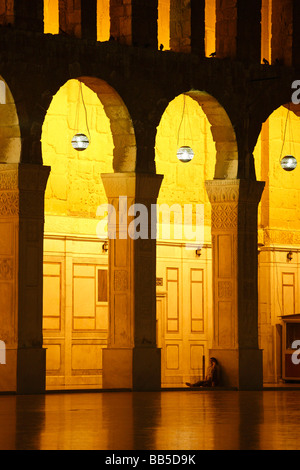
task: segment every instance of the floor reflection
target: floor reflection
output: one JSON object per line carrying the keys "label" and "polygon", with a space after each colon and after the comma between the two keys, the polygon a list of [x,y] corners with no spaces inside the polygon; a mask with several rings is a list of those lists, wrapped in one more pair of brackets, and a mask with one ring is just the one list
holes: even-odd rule
{"label": "floor reflection", "polygon": [[87,449],[94,450],[195,450],[230,449],[235,450],[274,449],[300,449],[300,443],[298,437],[298,425],[300,418],[300,391],[237,392],[189,390],[190,391],[81,393],[51,394],[35,396],[0,396],[0,450],[50,449],[65,450]]}

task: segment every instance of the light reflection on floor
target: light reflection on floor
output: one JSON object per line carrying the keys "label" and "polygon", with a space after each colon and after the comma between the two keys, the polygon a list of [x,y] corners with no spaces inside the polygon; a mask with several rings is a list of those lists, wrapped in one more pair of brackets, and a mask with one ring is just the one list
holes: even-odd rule
{"label": "light reflection on floor", "polygon": [[300,449],[299,431],[300,413],[300,391],[274,391],[254,392],[218,391],[187,391],[141,392],[72,393],[37,396],[0,396],[0,450],[52,449],[73,450],[77,449],[104,450],[208,450],[217,449],[248,450],[261,449],[265,450]]}

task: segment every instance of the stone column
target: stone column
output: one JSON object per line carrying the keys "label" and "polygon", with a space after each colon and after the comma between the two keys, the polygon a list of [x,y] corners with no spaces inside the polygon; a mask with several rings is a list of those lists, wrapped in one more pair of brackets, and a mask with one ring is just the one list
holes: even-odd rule
{"label": "stone column", "polygon": [[262,388],[262,351],[258,349],[258,288],[257,284],[258,272],[257,227],[257,209],[264,186],[263,182],[243,180],[215,180],[206,182],[206,187],[212,208],[212,229],[213,275],[213,340],[210,355],[217,357],[221,364],[223,385],[237,387],[241,390],[257,390]]}
{"label": "stone column", "polygon": [[81,7],[82,1],[64,0],[59,0],[59,22],[60,32],[63,33],[80,38],[82,34],[82,30],[81,21],[82,21],[81,14]]}
{"label": "stone column", "polygon": [[97,41],[97,0],[81,0],[81,22],[82,38],[87,39],[93,41]]}
{"label": "stone column", "polygon": [[6,354],[6,364],[0,364],[0,391],[6,391],[20,393],[41,393],[45,391],[45,351],[42,346],[42,319],[43,255],[44,203],[44,193],[50,169],[39,165],[22,164],[0,164],[0,340],[5,342]]}
{"label": "stone column", "polygon": [[261,47],[261,0],[252,0],[250,3],[243,0],[216,0],[216,52],[218,58],[229,58],[248,62],[255,62],[260,63]]}
{"label": "stone column", "polygon": [[[151,238],[151,204],[156,204],[158,194],[163,177],[159,175],[128,173],[102,174],[102,178],[109,204],[115,208],[116,220],[109,220],[109,237],[115,233],[115,238],[109,238],[109,337],[108,348],[103,350],[103,387],[107,389],[116,388],[129,388],[135,390],[154,390],[160,388],[161,378],[161,360],[160,351],[156,346],[156,240]],[[133,239],[128,235],[134,218],[137,222],[140,215],[148,209],[148,220],[145,216],[149,226],[138,227],[141,238]],[[126,210],[126,203],[128,211],[133,204],[140,204],[144,206],[136,209],[143,211],[134,215],[133,211],[128,217]]]}
{"label": "stone column", "polygon": [[111,22],[110,31],[112,37],[118,42],[122,44],[144,47],[148,47],[158,49],[157,38],[158,3],[158,0],[148,1],[150,0],[110,0],[110,18]]}
{"label": "stone column", "polygon": [[44,4],[43,0],[32,0],[29,7],[28,0],[13,0],[15,1],[6,2],[6,6],[8,13],[11,8],[12,3],[14,6],[14,24],[16,28],[32,32],[43,32],[44,27],[43,22]]}

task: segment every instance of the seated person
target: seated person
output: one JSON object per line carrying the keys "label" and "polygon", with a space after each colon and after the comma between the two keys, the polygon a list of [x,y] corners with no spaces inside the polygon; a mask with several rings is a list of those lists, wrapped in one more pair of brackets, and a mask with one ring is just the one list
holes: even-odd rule
{"label": "seated person", "polygon": [[185,384],[189,387],[214,387],[218,385],[219,383],[219,368],[217,359],[211,356],[210,360],[210,364],[207,370],[207,372],[205,380],[202,380],[192,384],[188,382]]}

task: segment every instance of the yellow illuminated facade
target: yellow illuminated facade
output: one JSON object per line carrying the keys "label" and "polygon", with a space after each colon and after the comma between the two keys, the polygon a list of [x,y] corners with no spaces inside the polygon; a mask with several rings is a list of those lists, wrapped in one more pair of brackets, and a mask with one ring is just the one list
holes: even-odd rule
{"label": "yellow illuminated facade", "polygon": [[[43,126],[42,144],[44,164],[52,166],[45,197],[44,285],[44,345],[47,349],[47,384],[48,388],[81,387],[101,387],[101,353],[107,342],[108,314],[108,301],[104,291],[107,287],[107,254],[102,248],[103,242],[97,237],[97,207],[107,202],[100,173],[112,173],[114,144],[109,120],[97,95],[85,85],[76,80],[69,80],[54,97]],[[208,121],[198,102],[186,95],[180,95],[168,105],[158,128],[156,142],[156,159],[157,173],[165,175],[157,204],[178,204],[183,208],[185,204],[192,204],[194,216],[196,204],[203,204],[205,230],[201,258],[195,254],[196,247],[187,251],[184,239],[158,241],[157,294],[157,322],[158,342],[163,349],[163,384],[181,385],[184,381],[201,376],[203,367],[203,357],[208,355],[208,332],[211,327],[210,322],[211,295],[209,291],[210,259],[210,207],[204,186],[204,180],[213,178],[215,162],[215,148]],[[76,133],[83,133],[89,137],[90,143],[86,151],[76,151],[70,143]],[[188,163],[181,163],[177,157],[178,147],[189,145],[194,151],[194,159]],[[187,285],[191,294],[190,302],[183,302]],[[177,296],[170,295],[171,290],[175,292]]]}
{"label": "yellow illuminated facade", "polygon": [[[44,283],[44,345],[47,349],[47,385],[48,389],[63,388],[96,388],[102,386],[102,349],[107,347],[108,324],[108,279],[107,274],[108,254],[97,234],[97,207],[108,202],[101,179],[101,173],[113,173],[114,142],[109,119],[99,96],[79,80],[70,80],[54,96],[43,126],[42,145],[44,164],[52,167],[45,198]],[[205,181],[213,179],[216,160],[216,148],[207,116],[197,101],[187,94],[178,96],[167,106],[157,130],[155,152],[157,173],[164,175],[157,205],[192,204],[194,213],[197,204],[204,204],[204,238],[200,256],[196,254],[196,249],[186,250],[186,239],[163,240],[161,226],[158,227],[157,260],[157,344],[162,350],[162,385],[182,386],[185,382],[202,377],[212,336],[211,241],[211,208],[204,185]],[[298,166],[294,172],[285,172],[280,165],[280,154],[299,154],[300,146],[299,137],[300,125],[299,117],[292,112],[287,121],[287,107],[279,107],[264,124],[254,152],[257,178],[267,183],[259,210],[259,305],[260,345],[264,350],[264,367],[265,381],[275,381],[281,353],[276,334],[282,315],[296,314],[299,310],[297,293],[299,248],[300,244]],[[89,139],[89,147],[83,151],[74,150],[71,143],[73,136],[83,132]],[[188,163],[179,162],[176,151],[182,146],[190,146],[194,152],[194,158]],[[293,261],[287,261],[286,254],[291,248],[295,255]]]}
{"label": "yellow illuminated facade", "polygon": [[[136,146],[133,128],[127,111],[104,85],[88,87],[83,80],[69,80],[54,96],[43,125],[42,140],[43,165],[52,167],[45,195],[44,279],[44,346],[47,350],[47,389],[66,388],[97,388],[102,386],[102,353],[108,344],[109,315],[108,294],[108,253],[104,244],[106,233],[99,239],[97,207],[108,202],[100,174],[135,171]],[[201,379],[207,363],[214,329],[213,320],[211,206],[205,186],[206,181],[227,179],[234,180],[237,174],[237,143],[234,131],[225,110],[208,94],[193,91],[178,96],[167,106],[157,129],[155,148],[156,173],[164,176],[157,201],[158,205],[193,205],[194,223],[197,204],[204,205],[202,250],[196,253],[197,245],[187,250],[184,233],[180,239],[164,239],[161,217],[158,224],[156,287],[157,316],[156,321],[157,345],[162,351],[162,386],[182,386],[185,382]],[[258,213],[259,285],[259,332],[260,348],[264,350],[264,382],[273,382],[281,378],[282,339],[283,317],[300,313],[299,294],[300,219],[299,206],[299,166],[292,172],[285,172],[280,165],[280,157],[287,154],[300,155],[300,119],[293,108],[287,120],[288,107],[284,105],[275,111],[263,125],[254,153],[257,180],[266,182]],[[172,9],[171,0],[158,0],[157,40],[164,50],[170,50],[171,30],[182,30],[174,47],[184,52],[190,36],[183,27],[185,20],[180,9]],[[261,12],[261,58],[271,62],[271,0],[263,0]],[[205,53],[207,57],[216,51],[216,0],[205,2]],[[97,0],[97,41],[110,40],[110,0]],[[44,33],[59,34],[59,0],[44,0]],[[5,155],[8,162],[16,163],[11,155],[20,155],[20,135],[16,114],[11,114],[13,138],[6,139]],[[75,134],[85,134],[90,141],[85,151],[75,151],[71,143]],[[195,157],[188,163],[179,162],[176,151],[183,146],[191,147]],[[73,26],[76,37],[79,23],[77,11]],[[223,285],[223,294],[228,296],[231,289]],[[176,221],[171,213],[171,224]]]}
{"label": "yellow illuminated facade", "polygon": [[[101,350],[107,339],[107,293],[101,294],[96,280],[103,280],[103,285],[107,285],[107,255],[102,252],[102,243],[97,236],[97,207],[107,202],[101,178],[101,172],[113,173],[112,163],[114,147],[110,127],[110,122],[98,97],[91,89],[76,80],[70,80],[54,96],[43,127],[42,144],[44,163],[51,166],[51,175],[48,182],[45,198],[44,285],[44,343],[47,348],[47,383],[49,387],[90,387],[102,385],[99,378],[101,370]],[[88,136],[90,143],[86,150],[78,151],[73,148],[71,143],[73,136],[79,132]]]}

